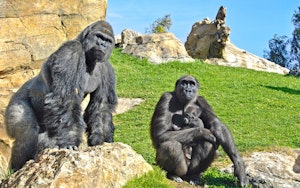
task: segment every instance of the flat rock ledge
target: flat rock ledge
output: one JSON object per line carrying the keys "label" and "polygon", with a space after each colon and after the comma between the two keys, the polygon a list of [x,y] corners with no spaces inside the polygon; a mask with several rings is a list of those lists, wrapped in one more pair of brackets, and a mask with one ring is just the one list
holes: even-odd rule
{"label": "flat rock ledge", "polygon": [[23,168],[13,174],[7,179],[3,181],[0,187],[30,187],[34,188],[47,187],[68,187],[79,188],[83,187],[88,188],[109,188],[115,188],[124,186],[126,182],[136,177],[138,177],[152,170],[152,166],[145,161],[141,155],[136,153],[130,146],[122,143],[114,142],[116,143],[106,143],[100,146],[93,147],[89,147],[81,151],[77,151],[65,149],[46,149],[35,161],[31,160],[26,163]]}
{"label": "flat rock ledge", "polygon": [[[261,152],[253,152],[249,157],[245,157],[244,159],[248,176],[253,188],[286,188],[293,188],[300,187],[300,149],[294,150],[291,149],[287,151]],[[221,170],[224,172],[233,173],[233,169],[232,164],[226,168]]]}

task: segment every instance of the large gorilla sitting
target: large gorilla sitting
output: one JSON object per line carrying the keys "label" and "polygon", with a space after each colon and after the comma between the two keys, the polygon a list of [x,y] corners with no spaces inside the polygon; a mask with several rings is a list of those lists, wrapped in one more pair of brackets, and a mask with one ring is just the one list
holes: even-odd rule
{"label": "large gorilla sitting", "polygon": [[[244,186],[248,185],[248,179],[245,172],[245,165],[236,148],[231,134],[228,129],[217,117],[210,106],[204,98],[198,95],[199,83],[193,76],[184,76],[177,80],[174,92],[164,92],[157,104],[152,118],[150,131],[153,144],[156,150],[156,163],[162,168],[167,171],[168,178],[180,182],[184,179],[188,181],[192,184],[198,184],[200,179],[201,173],[207,169],[215,158],[217,147],[221,145],[234,164],[234,174],[238,177],[240,185]],[[204,125],[203,129],[201,125],[178,130],[173,130],[174,124],[178,127],[185,127],[184,110],[189,105],[196,105],[202,111],[197,113],[202,121]],[[186,148],[191,146],[191,156],[187,155]],[[215,138],[215,144],[210,138],[212,134]]]}
{"label": "large gorilla sitting", "polygon": [[[112,28],[106,21],[97,21],[89,26],[80,33],[76,39],[64,43],[57,51],[53,53],[43,65],[39,74],[35,77],[28,81],[15,93],[7,107],[5,114],[6,129],[9,136],[15,138],[10,162],[12,169],[17,170],[21,168],[27,160],[34,158],[35,155],[45,148],[65,148],[76,149],[80,143],[84,131],[86,130],[88,135],[88,145],[91,146],[102,144],[104,142],[113,142],[114,130],[114,126],[112,120],[112,114],[117,103],[117,97],[115,89],[115,75],[112,67],[108,60],[112,52],[114,45],[114,36]],[[81,103],[87,94],[90,94],[90,101],[82,117]]]}

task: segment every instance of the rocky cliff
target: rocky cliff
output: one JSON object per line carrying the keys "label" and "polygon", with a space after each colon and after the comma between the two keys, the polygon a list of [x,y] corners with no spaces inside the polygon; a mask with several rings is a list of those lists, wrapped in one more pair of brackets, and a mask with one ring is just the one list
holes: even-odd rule
{"label": "rocky cliff", "polygon": [[25,0],[0,0],[0,76],[24,67],[40,67],[40,63],[42,62],[65,41],[73,38],[89,24],[97,20],[106,18],[106,14],[107,0],[41,0],[37,1]]}

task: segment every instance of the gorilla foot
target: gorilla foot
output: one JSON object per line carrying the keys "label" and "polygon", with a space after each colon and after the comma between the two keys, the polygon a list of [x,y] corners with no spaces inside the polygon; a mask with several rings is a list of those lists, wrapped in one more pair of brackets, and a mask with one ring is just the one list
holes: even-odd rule
{"label": "gorilla foot", "polygon": [[167,174],[167,178],[176,182],[179,183],[183,182],[182,178],[179,177],[179,176],[168,173]]}
{"label": "gorilla foot", "polygon": [[78,151],[78,147],[73,145],[69,145],[71,146],[64,146],[59,148],[62,149],[67,149],[71,150]]}
{"label": "gorilla foot", "polygon": [[89,146],[93,146],[100,145],[104,143],[104,139],[103,136],[102,136],[99,134],[91,134],[88,139],[88,144]]}
{"label": "gorilla foot", "polygon": [[197,185],[200,185],[200,180],[190,180],[189,183],[191,185],[195,185],[193,186]]}

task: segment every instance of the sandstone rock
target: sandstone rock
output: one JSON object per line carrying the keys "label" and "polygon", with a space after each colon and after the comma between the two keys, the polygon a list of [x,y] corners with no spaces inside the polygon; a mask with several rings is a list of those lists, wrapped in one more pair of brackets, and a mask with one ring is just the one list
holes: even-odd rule
{"label": "sandstone rock", "polygon": [[124,29],[121,34],[121,40],[122,48],[125,48],[127,44],[134,44],[136,43],[135,38],[141,36],[142,36],[142,34],[133,30],[128,29]]}
{"label": "sandstone rock", "polygon": [[115,47],[122,47],[120,46],[121,44],[121,35],[120,34],[116,34],[114,37],[115,41]]}
{"label": "sandstone rock", "polygon": [[215,64],[224,66],[241,67],[255,70],[269,72],[281,74],[288,74],[289,70],[268,60],[265,59],[250,53],[237,47],[229,41],[227,41],[223,53],[223,58],[213,58],[207,59],[204,61],[211,64]]}
{"label": "sandstone rock", "polygon": [[55,0],[51,1],[45,0],[34,1],[26,0],[22,1],[8,0],[2,0],[0,4],[0,70],[1,74],[6,74],[5,70],[18,69],[23,66],[30,66],[35,63],[40,63],[52,53],[65,41],[73,38],[88,25],[93,22],[100,19],[105,19],[106,13],[107,0]]}
{"label": "sandstone rock", "polygon": [[192,27],[192,29],[190,33],[187,38],[187,40],[185,43],[185,47],[188,53],[191,57],[201,59],[214,58],[218,58],[222,57],[222,54],[227,40],[230,33],[230,28],[226,26],[225,26],[224,22],[212,22],[207,18],[202,21],[198,22],[196,22]]}
{"label": "sandstone rock", "polygon": [[24,167],[12,175],[7,179],[3,181],[2,187],[33,187],[37,188],[42,187],[69,187],[104,188],[121,187],[125,185],[127,181],[140,176],[152,170],[152,166],[145,162],[142,156],[138,154],[127,145],[120,143],[106,143],[102,146],[90,147],[82,151],[47,149],[34,161],[32,160],[27,162]]}
{"label": "sandstone rock", "polygon": [[136,37],[134,43],[128,43],[122,52],[141,58],[147,58],[151,63],[158,64],[173,61],[189,62],[194,61],[187,53],[182,43],[176,38],[174,34],[170,33],[157,33],[153,34],[148,34]]}
{"label": "sandstone rock", "polygon": [[281,74],[288,74],[289,70],[263,58],[254,55],[244,50],[238,48],[231,43],[229,39],[230,29],[225,24],[226,9],[221,7],[215,20],[212,23],[207,17],[203,21],[197,22],[194,24],[185,44],[188,53],[191,57],[206,60],[204,61],[208,63],[226,66],[240,67],[257,70]]}
{"label": "sandstone rock", "polygon": [[[247,172],[250,177],[250,182],[254,188],[255,187],[263,188],[280,187],[289,188],[300,187],[300,174],[295,172],[293,169],[296,165],[300,165],[295,163],[300,163],[300,161],[296,159],[300,157],[298,153],[294,151],[285,151],[287,152],[280,151],[282,152],[255,152],[251,154],[251,156],[244,158],[245,163]],[[231,173],[234,171],[231,165],[230,167],[222,170]]]}

